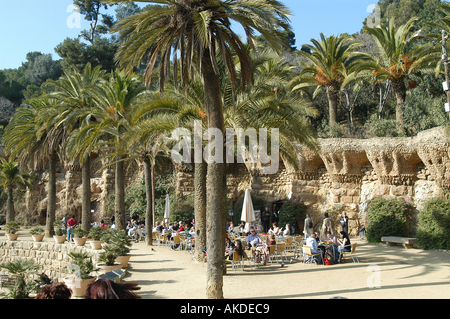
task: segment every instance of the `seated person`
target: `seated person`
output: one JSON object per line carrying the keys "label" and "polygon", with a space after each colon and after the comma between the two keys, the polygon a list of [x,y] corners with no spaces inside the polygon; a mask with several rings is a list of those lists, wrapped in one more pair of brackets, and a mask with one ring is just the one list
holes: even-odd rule
{"label": "seated person", "polygon": [[285,236],[289,236],[291,234],[290,225],[291,224],[286,224],[285,229],[283,232],[284,237]]}
{"label": "seated person", "polygon": [[248,246],[254,246],[258,244],[262,244],[263,243],[262,240],[258,234],[256,234],[256,231],[253,226],[250,229],[250,235],[248,235],[246,239],[247,245]]}
{"label": "seated person", "polygon": [[[346,232],[345,231],[341,231],[340,233],[340,237],[341,239],[339,240],[340,244],[337,248],[337,250],[339,253],[344,251],[346,252],[350,252],[351,250],[351,243],[349,238]],[[339,261],[340,263],[340,260]]]}
{"label": "seated person", "polygon": [[280,228],[278,226],[277,222],[274,222],[272,227],[273,228],[269,229],[269,234],[274,234],[276,236],[280,235],[282,233]]}
{"label": "seated person", "polygon": [[269,237],[269,241],[268,245],[269,247],[273,245],[276,245],[276,242],[275,235],[271,234]]}
{"label": "seated person", "polygon": [[333,236],[329,230],[327,233],[327,240],[331,242],[332,245],[327,248],[327,254],[331,257],[332,257],[334,261],[337,261],[339,255],[337,247],[340,245],[337,239],[334,235]]}
{"label": "seated person", "polygon": [[[319,249],[317,240],[316,239],[316,234],[314,233],[307,239],[306,244],[307,246],[311,247],[311,252],[314,254],[322,254],[322,251]],[[321,259],[319,259],[319,262],[321,262]],[[318,257],[321,258],[321,257],[322,256]]]}

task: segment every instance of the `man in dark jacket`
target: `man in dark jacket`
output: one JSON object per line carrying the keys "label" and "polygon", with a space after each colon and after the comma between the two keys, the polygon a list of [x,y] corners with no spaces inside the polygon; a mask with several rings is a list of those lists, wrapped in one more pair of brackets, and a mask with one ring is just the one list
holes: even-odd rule
{"label": "man in dark jacket", "polygon": [[270,227],[270,220],[271,214],[268,207],[266,207],[264,212],[262,213],[261,220],[262,218],[263,232],[266,233],[267,233]]}

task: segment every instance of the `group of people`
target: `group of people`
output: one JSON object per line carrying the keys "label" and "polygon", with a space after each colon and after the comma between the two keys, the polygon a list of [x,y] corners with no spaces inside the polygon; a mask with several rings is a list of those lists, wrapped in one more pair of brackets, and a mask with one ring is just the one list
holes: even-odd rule
{"label": "group of people", "polygon": [[244,247],[242,243],[241,239],[237,239],[233,242],[229,236],[226,237],[226,254],[229,260],[233,260],[233,256],[235,252],[239,254],[239,256],[244,256],[244,250],[246,249],[251,251],[250,253],[255,256],[256,261],[258,264],[261,260],[264,265],[267,263],[269,255],[269,247],[272,245],[276,245],[276,234],[273,233],[269,235],[269,242],[264,242],[261,237],[257,234],[256,229],[252,226],[246,238],[246,246]]}
{"label": "group of people", "polygon": [[[155,227],[151,230],[154,232],[158,232],[164,235],[166,240],[172,240],[173,236],[177,234],[185,236],[188,240],[194,239],[195,235],[195,221],[193,218],[192,221],[187,220],[185,221],[179,221],[181,222],[175,221],[174,223],[156,222]],[[177,249],[181,244],[173,244],[171,249]],[[192,240],[191,245],[192,247]]]}
{"label": "group of people", "polygon": [[[310,214],[308,213],[304,223],[304,234],[306,238],[306,245],[310,247],[313,254],[321,254],[321,255],[318,261],[321,262],[327,257],[335,263],[341,262],[339,258],[341,252],[350,251],[351,243],[348,234],[348,217],[345,211],[340,218],[341,229],[338,239],[334,234],[334,225],[333,220],[328,213],[324,213],[324,217],[322,227],[320,234],[318,232],[314,232],[314,224]],[[328,241],[332,243],[327,247],[319,244],[324,241]]]}
{"label": "group of people", "polygon": [[[133,291],[141,289],[136,283],[117,283],[109,279],[100,279],[89,285],[86,292],[85,299],[140,299],[142,298]],[[38,293],[35,299],[70,299],[72,294],[71,288],[70,290],[64,282],[56,282],[44,286]]]}

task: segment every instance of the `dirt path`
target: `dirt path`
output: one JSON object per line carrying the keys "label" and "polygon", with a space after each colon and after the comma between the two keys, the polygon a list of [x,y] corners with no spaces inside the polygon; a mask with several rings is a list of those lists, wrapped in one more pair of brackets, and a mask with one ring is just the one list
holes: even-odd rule
{"label": "dirt path", "polygon": [[[235,274],[229,265],[228,274],[224,278],[224,295],[226,299],[257,298],[328,298],[339,296],[355,299],[366,298],[372,299],[409,298],[448,298],[450,294],[450,253],[415,249],[407,250],[400,246],[392,247],[368,243],[352,237],[352,242],[358,242],[356,253],[361,263],[353,263],[350,256],[346,257],[345,263],[331,266],[313,265],[303,266],[302,262],[296,261],[281,268],[279,264],[268,265],[252,271],[246,263],[243,273],[239,268]],[[153,247],[154,251],[143,243],[133,245],[130,272],[124,280],[138,283],[143,287],[140,293],[144,299],[172,298],[205,299],[206,275],[206,265],[191,262],[189,253],[169,250],[165,247]]]}

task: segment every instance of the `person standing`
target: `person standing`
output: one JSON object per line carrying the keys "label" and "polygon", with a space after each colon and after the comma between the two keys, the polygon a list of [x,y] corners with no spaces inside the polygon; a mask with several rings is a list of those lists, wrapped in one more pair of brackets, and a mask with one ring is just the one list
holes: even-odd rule
{"label": "person standing", "polygon": [[74,215],[72,215],[70,219],[67,222],[67,241],[71,241],[73,238],[72,230],[77,224],[77,222]]}
{"label": "person standing", "polygon": [[274,209],[272,217],[272,224],[276,222],[277,224],[279,221],[279,212],[280,214],[279,210],[277,211]]}
{"label": "person standing", "polygon": [[326,213],[324,214],[325,218],[323,221],[322,229],[321,232],[320,237],[321,239],[325,239],[328,231],[333,235],[334,235],[334,228],[333,221],[331,217],[329,217],[328,213]]}
{"label": "person standing", "polygon": [[307,213],[304,223],[304,228],[303,232],[305,237],[308,235],[310,235],[314,232],[313,227],[313,221],[311,217],[310,213]]}
{"label": "person standing", "polygon": [[345,211],[344,211],[340,219],[340,223],[342,228],[342,232],[343,230],[347,235],[348,233],[348,216],[347,216]]}
{"label": "person standing", "polygon": [[270,225],[270,219],[271,215],[268,207],[266,207],[264,212],[263,212],[262,216],[263,232],[266,233],[269,231]]}

